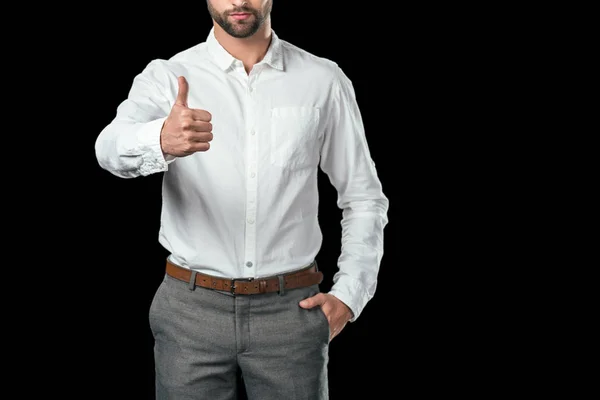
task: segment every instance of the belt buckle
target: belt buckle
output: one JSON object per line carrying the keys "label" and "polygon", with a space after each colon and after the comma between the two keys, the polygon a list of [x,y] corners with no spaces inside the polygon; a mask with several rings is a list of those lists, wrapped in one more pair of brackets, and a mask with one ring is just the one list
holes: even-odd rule
{"label": "belt buckle", "polygon": [[231,279],[230,284],[230,292],[232,295],[236,295],[235,290],[237,288],[235,284],[236,281],[241,281],[250,282],[254,280],[255,279],[251,277],[249,278],[237,278]]}

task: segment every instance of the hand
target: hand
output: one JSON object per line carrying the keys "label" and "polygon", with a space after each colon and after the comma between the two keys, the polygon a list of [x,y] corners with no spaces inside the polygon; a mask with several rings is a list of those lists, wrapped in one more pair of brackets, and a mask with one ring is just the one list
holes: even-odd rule
{"label": "hand", "polygon": [[318,294],[303,300],[299,304],[302,308],[309,309],[318,306],[320,306],[329,323],[330,331],[330,341],[340,333],[350,319],[352,318],[353,314],[349,307],[335,296],[327,293],[318,293]]}
{"label": "hand", "polygon": [[210,141],[213,139],[211,119],[211,114],[207,111],[199,109],[190,109],[187,104],[188,98],[189,86],[186,78],[182,76],[178,78],[178,95],[169,115],[165,121],[160,133],[160,140],[162,151],[166,154],[178,157],[184,157],[200,151],[207,151],[210,147]]}

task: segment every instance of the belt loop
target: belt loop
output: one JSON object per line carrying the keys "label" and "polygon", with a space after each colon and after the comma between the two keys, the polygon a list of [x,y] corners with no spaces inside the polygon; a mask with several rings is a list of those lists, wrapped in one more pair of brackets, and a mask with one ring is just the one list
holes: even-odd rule
{"label": "belt loop", "polygon": [[283,296],[285,292],[284,281],[284,276],[282,275],[278,275],[279,285],[278,295]]}
{"label": "belt loop", "polygon": [[194,291],[196,284],[196,279],[197,271],[192,270],[190,279],[189,284],[189,289],[190,291]]}

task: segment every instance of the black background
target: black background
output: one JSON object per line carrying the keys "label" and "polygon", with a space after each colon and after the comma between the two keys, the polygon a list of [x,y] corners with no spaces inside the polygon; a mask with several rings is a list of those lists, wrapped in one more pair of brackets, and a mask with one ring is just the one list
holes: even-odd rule
{"label": "black background", "polygon": [[[438,398],[451,395],[479,399],[502,393],[523,392],[517,385],[528,384],[532,392],[562,384],[559,379],[536,380],[535,371],[554,369],[555,341],[547,343],[556,325],[539,325],[550,296],[532,296],[536,288],[563,293],[562,285],[544,286],[543,271],[562,246],[559,233],[542,245],[539,239],[554,235],[552,213],[561,207],[544,208],[557,194],[549,161],[533,162],[540,155],[562,159],[562,151],[543,153],[533,141],[554,127],[539,129],[540,124],[553,124],[556,116],[532,110],[532,106],[552,101],[553,78],[543,60],[554,60],[555,41],[536,25],[540,20],[515,7],[422,3],[274,2],[273,27],[280,37],[306,50],[337,62],[352,80],[363,115],[369,145],[390,204],[390,222],[385,231],[385,247],[377,292],[357,322],[349,325],[330,345],[331,398]],[[114,118],[117,105],[126,97],[133,79],[153,58],[165,58],[205,40],[211,25],[205,2],[153,4],[133,1],[90,4],[23,4],[24,12],[7,14],[5,47],[3,93],[8,106],[3,116],[5,273],[4,302],[5,385],[31,397],[152,399],[152,344],[147,319],[148,307],[164,270],[165,253],[157,241],[160,206],[160,175],[122,181],[97,167],[93,145],[101,129]],[[325,237],[319,260],[328,280],[333,275],[340,244],[339,217],[333,190],[321,179],[321,224]],[[553,49],[551,58],[536,59],[538,44]],[[552,190],[539,193],[541,179],[552,183]]]}
{"label": "black background", "polygon": [[[433,65],[423,62],[420,56],[432,49],[410,49],[425,32],[405,31],[388,21],[375,32],[352,7],[332,8],[275,0],[272,27],[280,37],[312,53],[336,61],[352,81],[365,125],[369,146],[390,205],[377,292],[357,322],[350,324],[331,342],[329,371],[331,400],[342,399],[363,390],[373,394],[367,398],[382,398],[399,386],[425,393],[461,383],[445,379],[453,361],[443,354],[457,350],[448,343],[452,327],[446,324],[449,313],[442,316],[444,304],[434,306],[432,286],[444,280],[444,270],[440,276],[438,260],[449,256],[448,249],[442,249],[436,240],[450,230],[440,218],[449,203],[439,199],[452,197],[452,192],[445,192],[446,184],[430,190],[444,175],[443,169],[432,175],[431,153],[445,144],[433,141],[438,115],[428,115],[432,104],[442,100],[443,94],[434,94],[431,82],[439,80],[441,72]],[[164,273],[166,252],[157,241],[161,200],[161,174],[129,180],[120,179],[99,168],[95,158],[94,143],[101,129],[114,118],[117,106],[127,95],[133,79],[153,58],[167,58],[206,39],[212,23],[203,1],[168,12],[144,4],[131,10],[98,11],[97,19],[75,23],[86,44],[69,53],[76,66],[72,91],[86,93],[72,105],[84,123],[76,133],[83,142],[79,154],[84,154],[85,178],[79,179],[79,198],[71,199],[75,209],[82,199],[87,206],[75,219],[77,249],[73,272],[83,283],[72,294],[80,308],[72,316],[76,381],[103,398],[153,399],[153,344],[147,320],[149,305]],[[340,211],[336,206],[336,193],[321,173],[320,223],[325,238],[317,260],[325,275],[323,290],[330,287],[340,249]],[[425,153],[416,143],[429,143]],[[416,273],[428,281],[411,279]],[[436,385],[424,383],[434,378]],[[445,369],[444,377],[436,374]]]}

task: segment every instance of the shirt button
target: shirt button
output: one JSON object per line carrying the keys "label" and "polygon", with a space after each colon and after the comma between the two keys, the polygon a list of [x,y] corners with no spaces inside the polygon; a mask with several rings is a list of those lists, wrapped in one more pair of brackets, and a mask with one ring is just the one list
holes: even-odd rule
{"label": "shirt button", "polygon": [[252,179],[253,178],[257,175],[253,172],[251,174]]}
{"label": "shirt button", "polygon": [[254,220],[250,218],[251,219],[246,220],[249,222],[247,223],[253,224],[254,222]]}
{"label": "shirt button", "polygon": [[249,261],[246,263],[247,268],[248,267],[252,267],[253,263]]}
{"label": "shirt button", "polygon": [[255,135],[255,131],[253,129],[251,132],[251,135],[255,136],[253,135]]}

